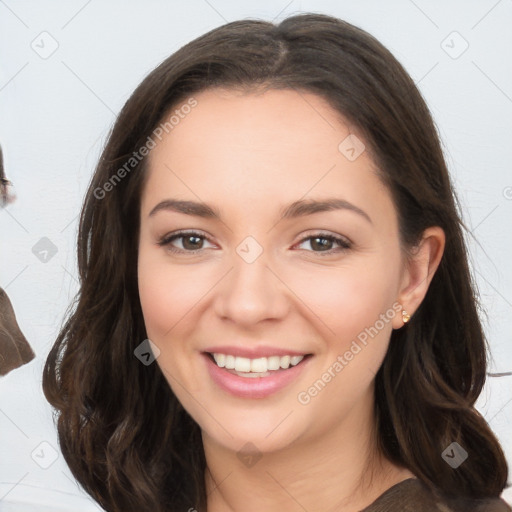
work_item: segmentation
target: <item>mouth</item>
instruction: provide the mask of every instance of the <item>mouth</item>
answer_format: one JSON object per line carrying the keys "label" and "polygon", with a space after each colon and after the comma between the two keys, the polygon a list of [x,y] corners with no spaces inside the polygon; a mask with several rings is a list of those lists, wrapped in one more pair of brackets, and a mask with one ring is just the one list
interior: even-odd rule
{"label": "mouth", "polygon": [[249,358],[234,356],[230,354],[203,352],[209,374],[212,380],[220,389],[238,397],[247,398],[264,398],[284,388],[299,377],[307,366],[314,354],[294,355],[275,355],[267,357]]}
{"label": "mouth", "polygon": [[274,373],[289,369],[298,365],[305,359],[313,355],[312,354],[275,356],[254,358],[239,357],[228,354],[218,353],[204,353],[220,368],[222,368],[234,375],[245,378],[249,378],[268,377]]}

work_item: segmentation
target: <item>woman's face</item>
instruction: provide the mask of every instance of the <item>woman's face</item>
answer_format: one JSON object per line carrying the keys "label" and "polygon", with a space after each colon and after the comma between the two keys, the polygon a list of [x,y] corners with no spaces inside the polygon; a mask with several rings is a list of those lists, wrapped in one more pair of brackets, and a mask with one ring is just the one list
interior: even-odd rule
{"label": "woman's face", "polygon": [[[227,90],[209,90],[195,96],[194,108],[183,108],[151,152],[146,185],[142,193],[138,277],[140,296],[148,337],[159,348],[158,364],[174,393],[210,440],[235,451],[250,443],[263,452],[300,444],[346,428],[347,424],[358,430],[373,405],[373,380],[385,355],[392,329],[403,326],[397,300],[404,276],[396,213],[389,191],[381,183],[360,137],[351,133],[334,110],[319,96],[287,90],[271,90],[261,94],[242,94]],[[310,206],[324,201],[338,201],[331,209]],[[194,203],[179,206],[176,200]]]}

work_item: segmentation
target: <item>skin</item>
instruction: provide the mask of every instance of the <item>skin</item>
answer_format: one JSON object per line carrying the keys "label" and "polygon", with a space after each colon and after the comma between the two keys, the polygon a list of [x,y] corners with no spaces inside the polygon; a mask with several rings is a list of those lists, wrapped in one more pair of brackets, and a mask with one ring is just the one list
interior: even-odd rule
{"label": "skin", "polygon": [[[320,96],[288,90],[244,93],[212,88],[195,96],[198,105],[155,146],[150,155],[147,181],[142,192],[138,274],[140,298],[148,335],[161,352],[156,361],[177,397],[201,428],[207,464],[208,511],[354,511],[369,505],[390,486],[415,475],[388,462],[375,451],[373,426],[374,378],[385,356],[391,332],[404,326],[398,312],[384,326],[322,390],[306,404],[299,403],[297,395],[311,387],[363,331],[398,302],[412,316],[423,299],[444,250],[444,232],[438,227],[429,228],[409,260],[399,242],[397,214],[389,192],[382,184],[366,151],[351,162],[337,148],[349,133],[358,135]],[[211,345],[270,346],[314,354],[298,378],[277,393],[262,399],[236,398],[217,387],[210,378],[201,352]],[[362,209],[372,221],[348,209],[316,213],[310,216],[278,220],[282,207],[299,199],[339,197]],[[221,210],[222,221],[162,210],[149,216],[155,205],[169,198],[205,202]],[[177,238],[169,245],[184,251],[199,248],[198,254],[176,254],[157,244],[160,239],[182,228],[199,231],[210,239]],[[252,236],[264,252],[250,264],[235,251],[247,236]],[[350,240],[351,247],[340,252],[338,243],[321,240],[331,251],[329,256],[312,238],[320,231]],[[262,458],[249,467],[236,455],[247,442],[254,444]]]}

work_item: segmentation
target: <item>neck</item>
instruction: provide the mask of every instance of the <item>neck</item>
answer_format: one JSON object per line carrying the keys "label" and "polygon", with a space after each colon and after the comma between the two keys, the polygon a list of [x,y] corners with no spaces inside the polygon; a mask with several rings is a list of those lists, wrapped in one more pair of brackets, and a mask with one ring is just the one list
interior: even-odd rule
{"label": "neck", "polygon": [[351,512],[365,508],[391,486],[414,475],[407,470],[394,465],[377,453],[373,425],[373,409],[364,411],[352,411],[337,428],[323,432],[314,439],[299,440],[279,450],[262,454],[260,460],[254,459],[245,466],[236,453],[216,443],[203,432],[203,441],[207,466],[205,477],[207,496],[207,512],[259,512],[263,510],[270,512],[286,510],[291,512],[309,510],[323,510],[327,512]]}

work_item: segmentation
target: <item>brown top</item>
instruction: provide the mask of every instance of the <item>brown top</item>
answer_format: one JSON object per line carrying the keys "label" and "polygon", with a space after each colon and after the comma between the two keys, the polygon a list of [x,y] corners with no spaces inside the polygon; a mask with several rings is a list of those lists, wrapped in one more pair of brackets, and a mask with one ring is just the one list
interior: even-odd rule
{"label": "brown top", "polygon": [[35,355],[28,342],[19,327],[10,301],[4,290],[0,287],[0,376],[2,376],[34,359]]}
{"label": "brown top", "polygon": [[505,503],[502,499],[497,499],[473,500],[469,499],[451,500],[443,500],[433,494],[425,484],[420,480],[416,478],[411,478],[398,483],[393,486],[376,499],[373,503],[360,512],[478,512],[512,512],[512,508]]}

